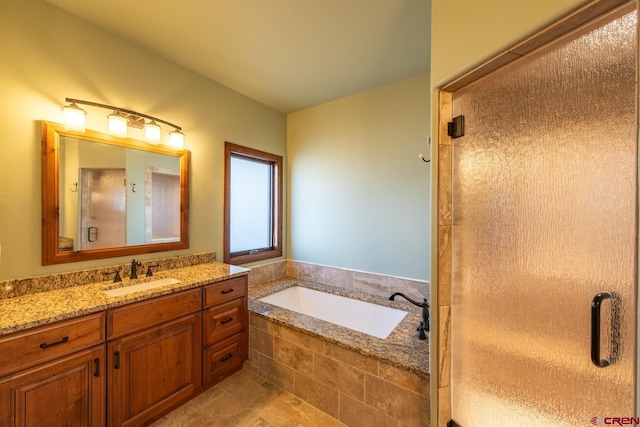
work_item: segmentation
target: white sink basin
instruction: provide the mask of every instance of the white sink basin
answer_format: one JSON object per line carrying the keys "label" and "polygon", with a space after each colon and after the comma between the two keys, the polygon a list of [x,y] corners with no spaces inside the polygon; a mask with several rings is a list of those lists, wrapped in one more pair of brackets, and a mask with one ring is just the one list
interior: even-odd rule
{"label": "white sink basin", "polygon": [[104,290],[105,294],[112,297],[121,296],[136,292],[152,289],[158,287],[177,284],[181,283],[180,280],[173,278],[163,278],[143,283],[121,287],[107,290]]}

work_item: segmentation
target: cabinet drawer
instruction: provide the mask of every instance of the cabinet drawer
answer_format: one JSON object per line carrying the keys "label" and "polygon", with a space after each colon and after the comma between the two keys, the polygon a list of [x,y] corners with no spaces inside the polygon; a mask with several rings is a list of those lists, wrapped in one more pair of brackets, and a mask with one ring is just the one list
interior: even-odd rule
{"label": "cabinet drawer", "polygon": [[175,319],[200,310],[201,306],[201,292],[199,288],[170,295],[154,298],[149,300],[131,304],[117,308],[108,310],[107,315],[107,338],[112,339]]}
{"label": "cabinet drawer", "polygon": [[51,325],[39,327],[29,331],[8,335],[0,338],[0,377],[49,360],[81,350],[104,342],[104,312],[99,313],[64,321]]}
{"label": "cabinet drawer", "polygon": [[242,363],[248,358],[248,350],[246,332],[231,337],[217,344],[205,349],[203,361],[203,384],[207,387],[217,383],[242,367]]}
{"label": "cabinet drawer", "polygon": [[243,276],[208,285],[204,287],[204,307],[207,308],[217,304],[241,297],[246,295],[247,285],[247,276]]}
{"label": "cabinet drawer", "polygon": [[233,301],[209,309],[204,312],[204,339],[205,345],[213,344],[223,338],[241,332],[246,328],[247,318],[246,302],[245,298],[240,298]]}

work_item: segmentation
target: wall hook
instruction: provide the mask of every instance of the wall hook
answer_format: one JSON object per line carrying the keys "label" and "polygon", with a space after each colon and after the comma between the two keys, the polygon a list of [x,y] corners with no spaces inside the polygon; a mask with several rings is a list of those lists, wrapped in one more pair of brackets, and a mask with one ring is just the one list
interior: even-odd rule
{"label": "wall hook", "polygon": [[136,191],[136,185],[135,183],[131,183],[131,190],[134,194]]}
{"label": "wall hook", "polygon": [[[422,160],[422,161],[427,163],[431,161],[429,158],[429,160],[425,159],[422,153],[420,153],[418,157]],[[428,146],[431,146],[431,138],[430,136],[426,138],[426,142]]]}
{"label": "wall hook", "polygon": [[73,184],[73,189],[72,187],[71,192],[77,192],[78,190],[78,183],[76,182],[74,183]]}

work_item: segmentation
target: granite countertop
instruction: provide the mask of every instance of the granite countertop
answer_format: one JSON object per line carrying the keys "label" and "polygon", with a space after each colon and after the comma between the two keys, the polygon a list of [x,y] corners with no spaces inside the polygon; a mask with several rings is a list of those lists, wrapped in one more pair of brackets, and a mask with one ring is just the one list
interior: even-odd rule
{"label": "granite countertop", "polygon": [[[407,302],[399,301],[390,301],[386,298],[342,288],[299,279],[285,278],[249,287],[249,310],[276,323],[286,325],[296,330],[319,336],[329,341],[346,348],[408,370],[429,379],[429,340],[419,340],[416,336],[416,328],[422,319],[421,309]],[[260,298],[296,285],[403,310],[410,312],[386,339],[382,339],[276,306],[259,300]]]}
{"label": "granite countertop", "polygon": [[[429,341],[416,339],[416,327],[422,319],[420,308],[403,301],[390,301],[383,297],[304,280],[288,278],[283,278],[270,282],[249,286],[248,306],[250,311],[275,322],[309,334],[316,335],[343,347],[406,369],[424,377],[429,378]],[[119,283],[105,281],[75,286],[53,282],[50,290],[0,298],[0,336],[29,329],[127,304],[198,287],[204,285],[248,274],[249,269],[216,262],[209,262],[200,264],[164,270],[151,277],[142,277],[136,280],[124,279]],[[296,285],[301,286],[407,311],[409,313],[386,339],[382,339],[259,301],[262,297]],[[143,283],[164,278],[173,278],[179,280],[178,284],[168,285],[119,296],[108,296],[104,290]]]}
{"label": "granite countertop", "polygon": [[[107,281],[57,289],[8,298],[0,298],[0,336],[11,333],[79,316],[97,312],[130,303],[197,287],[231,278],[248,274],[248,269],[216,262],[208,263],[162,271],[151,277],[142,277],[135,280],[125,279],[118,283]],[[176,278],[180,283],[114,297],[106,295],[103,290],[147,282],[164,278]]]}

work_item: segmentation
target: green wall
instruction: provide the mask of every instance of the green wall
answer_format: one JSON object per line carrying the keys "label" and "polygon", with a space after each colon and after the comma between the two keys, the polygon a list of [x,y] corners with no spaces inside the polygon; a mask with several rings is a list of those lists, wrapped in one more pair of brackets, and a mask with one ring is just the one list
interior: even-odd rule
{"label": "green wall", "polygon": [[[83,99],[122,107],[159,117],[182,126],[186,135],[185,147],[192,152],[191,199],[190,214],[191,246],[189,250],[136,256],[143,260],[171,255],[212,251],[222,254],[223,228],[223,144],[225,140],[281,155],[286,156],[286,116],[266,106],[164,59],[39,0],[2,0],[0,4],[0,51],[3,55],[0,70],[0,125],[3,135],[0,145],[0,280],[32,276],[126,262],[129,258],[118,258],[53,266],[41,266],[41,209],[40,120],[61,122],[65,97]],[[109,111],[87,107],[87,128],[105,132]]]}
{"label": "green wall", "polygon": [[[188,250],[136,256],[141,260],[173,255],[223,250],[223,142],[228,141],[285,156],[285,181],[292,189],[285,188],[285,255],[281,257],[416,279],[429,280],[429,165],[418,159],[418,153],[429,154],[425,141],[429,131],[429,74],[418,76],[289,115],[285,115],[139,47],[40,0],[9,0],[0,2],[0,50],[4,55],[0,70],[1,126],[4,138],[0,144],[0,280],[12,279],[128,262],[131,257],[49,266],[41,266],[41,180],[39,121],[60,122],[65,97],[90,100],[147,113],[182,126],[186,135],[185,147],[192,152],[190,218],[191,246]],[[87,108],[87,128],[105,132],[107,110]],[[296,198],[296,204],[288,208],[288,198]],[[289,153],[296,157],[289,162]]]}
{"label": "green wall", "polygon": [[426,140],[429,133],[429,74],[424,74],[287,115],[288,165],[291,178],[289,185],[289,257],[295,260],[428,281],[430,277],[429,264],[429,178],[430,164],[419,159],[418,154],[430,155]]}

